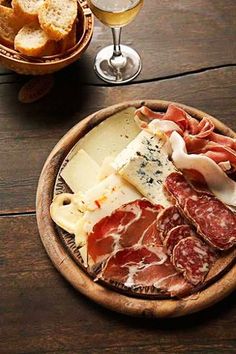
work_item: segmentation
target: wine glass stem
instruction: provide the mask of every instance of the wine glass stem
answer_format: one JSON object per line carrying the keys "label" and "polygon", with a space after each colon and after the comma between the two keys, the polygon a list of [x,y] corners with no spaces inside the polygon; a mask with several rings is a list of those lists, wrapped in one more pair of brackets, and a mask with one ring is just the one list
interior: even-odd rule
{"label": "wine glass stem", "polygon": [[112,28],[113,44],[113,54],[110,60],[110,64],[115,70],[119,72],[120,70],[126,66],[127,61],[126,57],[124,57],[121,51],[120,43],[121,35],[121,28],[117,27],[113,27],[115,28]]}

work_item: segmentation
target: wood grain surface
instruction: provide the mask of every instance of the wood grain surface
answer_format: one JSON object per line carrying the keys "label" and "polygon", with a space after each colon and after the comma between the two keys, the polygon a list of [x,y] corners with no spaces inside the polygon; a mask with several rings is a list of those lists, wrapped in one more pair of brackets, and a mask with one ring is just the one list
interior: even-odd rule
{"label": "wood grain surface", "polygon": [[0,297],[1,314],[0,353],[6,353],[145,353],[235,353],[236,341],[236,317],[235,294],[231,295],[220,303],[200,313],[179,319],[163,320],[140,320],[113,313],[95,304],[76,292],[57,272],[50,262],[40,242],[35,219],[35,194],[39,174],[45,160],[55,143],[76,123],[89,114],[103,107],[129,99],[149,98],[174,100],[197,107],[220,119],[236,131],[235,111],[236,107],[236,0],[145,0],[145,5],[138,18],[123,31],[123,43],[131,45],[140,52],[144,64],[142,72],[132,84],[121,87],[107,87],[94,76],[92,65],[95,52],[100,48],[111,43],[110,31],[97,21],[93,39],[87,51],[78,63],[55,75],[55,86],[49,95],[40,101],[30,105],[20,104],[17,100],[19,89],[28,78],[19,76],[1,67],[0,72],[0,215],[1,270],[0,277],[1,286]]}
{"label": "wood grain surface", "polygon": [[1,273],[1,316],[2,334],[0,350],[1,354],[16,353],[108,353],[218,353],[234,353],[235,345],[235,331],[234,326],[236,319],[235,294],[233,294],[226,299],[211,308],[197,314],[177,319],[161,320],[133,318],[111,312],[95,304],[74,290],[57,272],[49,260],[40,241],[34,216],[20,216],[16,217],[1,217],[0,222],[1,261],[5,271]]}

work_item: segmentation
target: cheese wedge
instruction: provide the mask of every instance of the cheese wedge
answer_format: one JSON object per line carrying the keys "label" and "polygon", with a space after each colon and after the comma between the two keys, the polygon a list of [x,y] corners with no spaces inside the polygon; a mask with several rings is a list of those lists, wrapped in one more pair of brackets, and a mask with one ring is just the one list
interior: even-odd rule
{"label": "cheese wedge", "polygon": [[170,204],[165,195],[163,188],[163,183],[168,175],[177,170],[168,157],[165,147],[166,139],[164,134],[154,135],[146,131],[142,131],[116,158],[112,164],[113,168],[125,179],[131,184],[137,188],[137,190],[154,204],[160,204],[165,207]]}
{"label": "cheese wedge", "polygon": [[135,107],[130,107],[126,109],[113,115],[104,121],[94,128],[89,132],[77,143],[76,148],[85,150],[90,156],[93,159],[100,165],[103,163],[104,159],[108,156],[114,157],[121,151],[136,137],[140,130],[134,120]]}
{"label": "cheese wedge", "polygon": [[72,156],[72,157],[62,171],[61,176],[70,188],[74,193],[85,192],[92,187],[98,183],[99,179],[99,174],[100,168],[98,164],[82,149]]}

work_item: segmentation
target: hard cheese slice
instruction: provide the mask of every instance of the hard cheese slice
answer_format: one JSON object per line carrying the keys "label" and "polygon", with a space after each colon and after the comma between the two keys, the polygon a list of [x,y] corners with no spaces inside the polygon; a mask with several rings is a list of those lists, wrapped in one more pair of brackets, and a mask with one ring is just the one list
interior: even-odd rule
{"label": "hard cheese slice", "polygon": [[75,154],[73,156],[62,171],[61,176],[70,188],[74,193],[82,192],[86,191],[98,183],[99,177],[100,168],[96,162],[82,149]]}
{"label": "hard cheese slice", "polygon": [[100,165],[104,160],[108,156],[114,157],[127,146],[127,144],[135,138],[140,131],[134,120],[135,107],[130,107],[126,109],[113,115],[104,121],[94,128],[83,137],[77,144],[76,149],[83,149]]}
{"label": "hard cheese slice", "polygon": [[163,135],[157,136],[146,131],[142,131],[116,158],[112,164],[112,165],[117,172],[131,184],[137,188],[141,194],[155,204],[160,204],[165,207],[170,204],[165,195],[163,188],[163,183],[168,175],[176,170],[174,166],[170,160],[164,147],[166,141]]}
{"label": "hard cheese slice", "polygon": [[106,216],[110,215],[114,210],[125,204],[138,199],[142,198],[141,194],[131,185],[123,179],[118,175],[112,174],[84,194],[83,198],[84,212],[82,217],[79,221],[76,228],[75,233],[75,239],[77,245],[82,245],[86,243],[88,233],[92,231],[94,225],[100,220]]}

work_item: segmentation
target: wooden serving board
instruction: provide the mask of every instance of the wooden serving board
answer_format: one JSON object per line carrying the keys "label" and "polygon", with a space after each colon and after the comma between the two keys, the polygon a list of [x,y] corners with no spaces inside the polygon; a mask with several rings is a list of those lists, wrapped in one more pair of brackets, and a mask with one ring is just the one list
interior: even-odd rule
{"label": "wooden serving board", "polygon": [[[227,266],[220,270],[220,277],[212,276],[208,286],[200,291],[182,299],[155,299],[137,298],[124,294],[93,281],[93,280],[77,262],[70,247],[66,247],[60,236],[60,232],[52,220],[50,216],[49,208],[54,194],[54,189],[58,173],[64,160],[70,151],[79,140],[94,127],[112,115],[129,107],[138,107],[145,105],[154,110],[165,112],[170,102],[166,101],[150,100],[143,101],[131,101],[109,107],[95,113],[86,118],[71,129],[58,143],[52,151],[47,160],[44,166],[39,180],[36,203],[37,211],[37,221],[41,239],[48,254],[55,266],[64,277],[78,290],[82,293],[98,303],[112,310],[126,314],[138,316],[161,317],[175,317],[199,311],[214,304],[222,299],[236,289],[236,250],[232,251],[224,257]],[[181,107],[185,109],[192,116],[200,120],[205,116],[212,120],[217,128],[221,133],[232,137],[236,137],[235,133],[221,122],[205,113],[194,108],[177,103]],[[217,266],[213,273],[218,273]]]}

